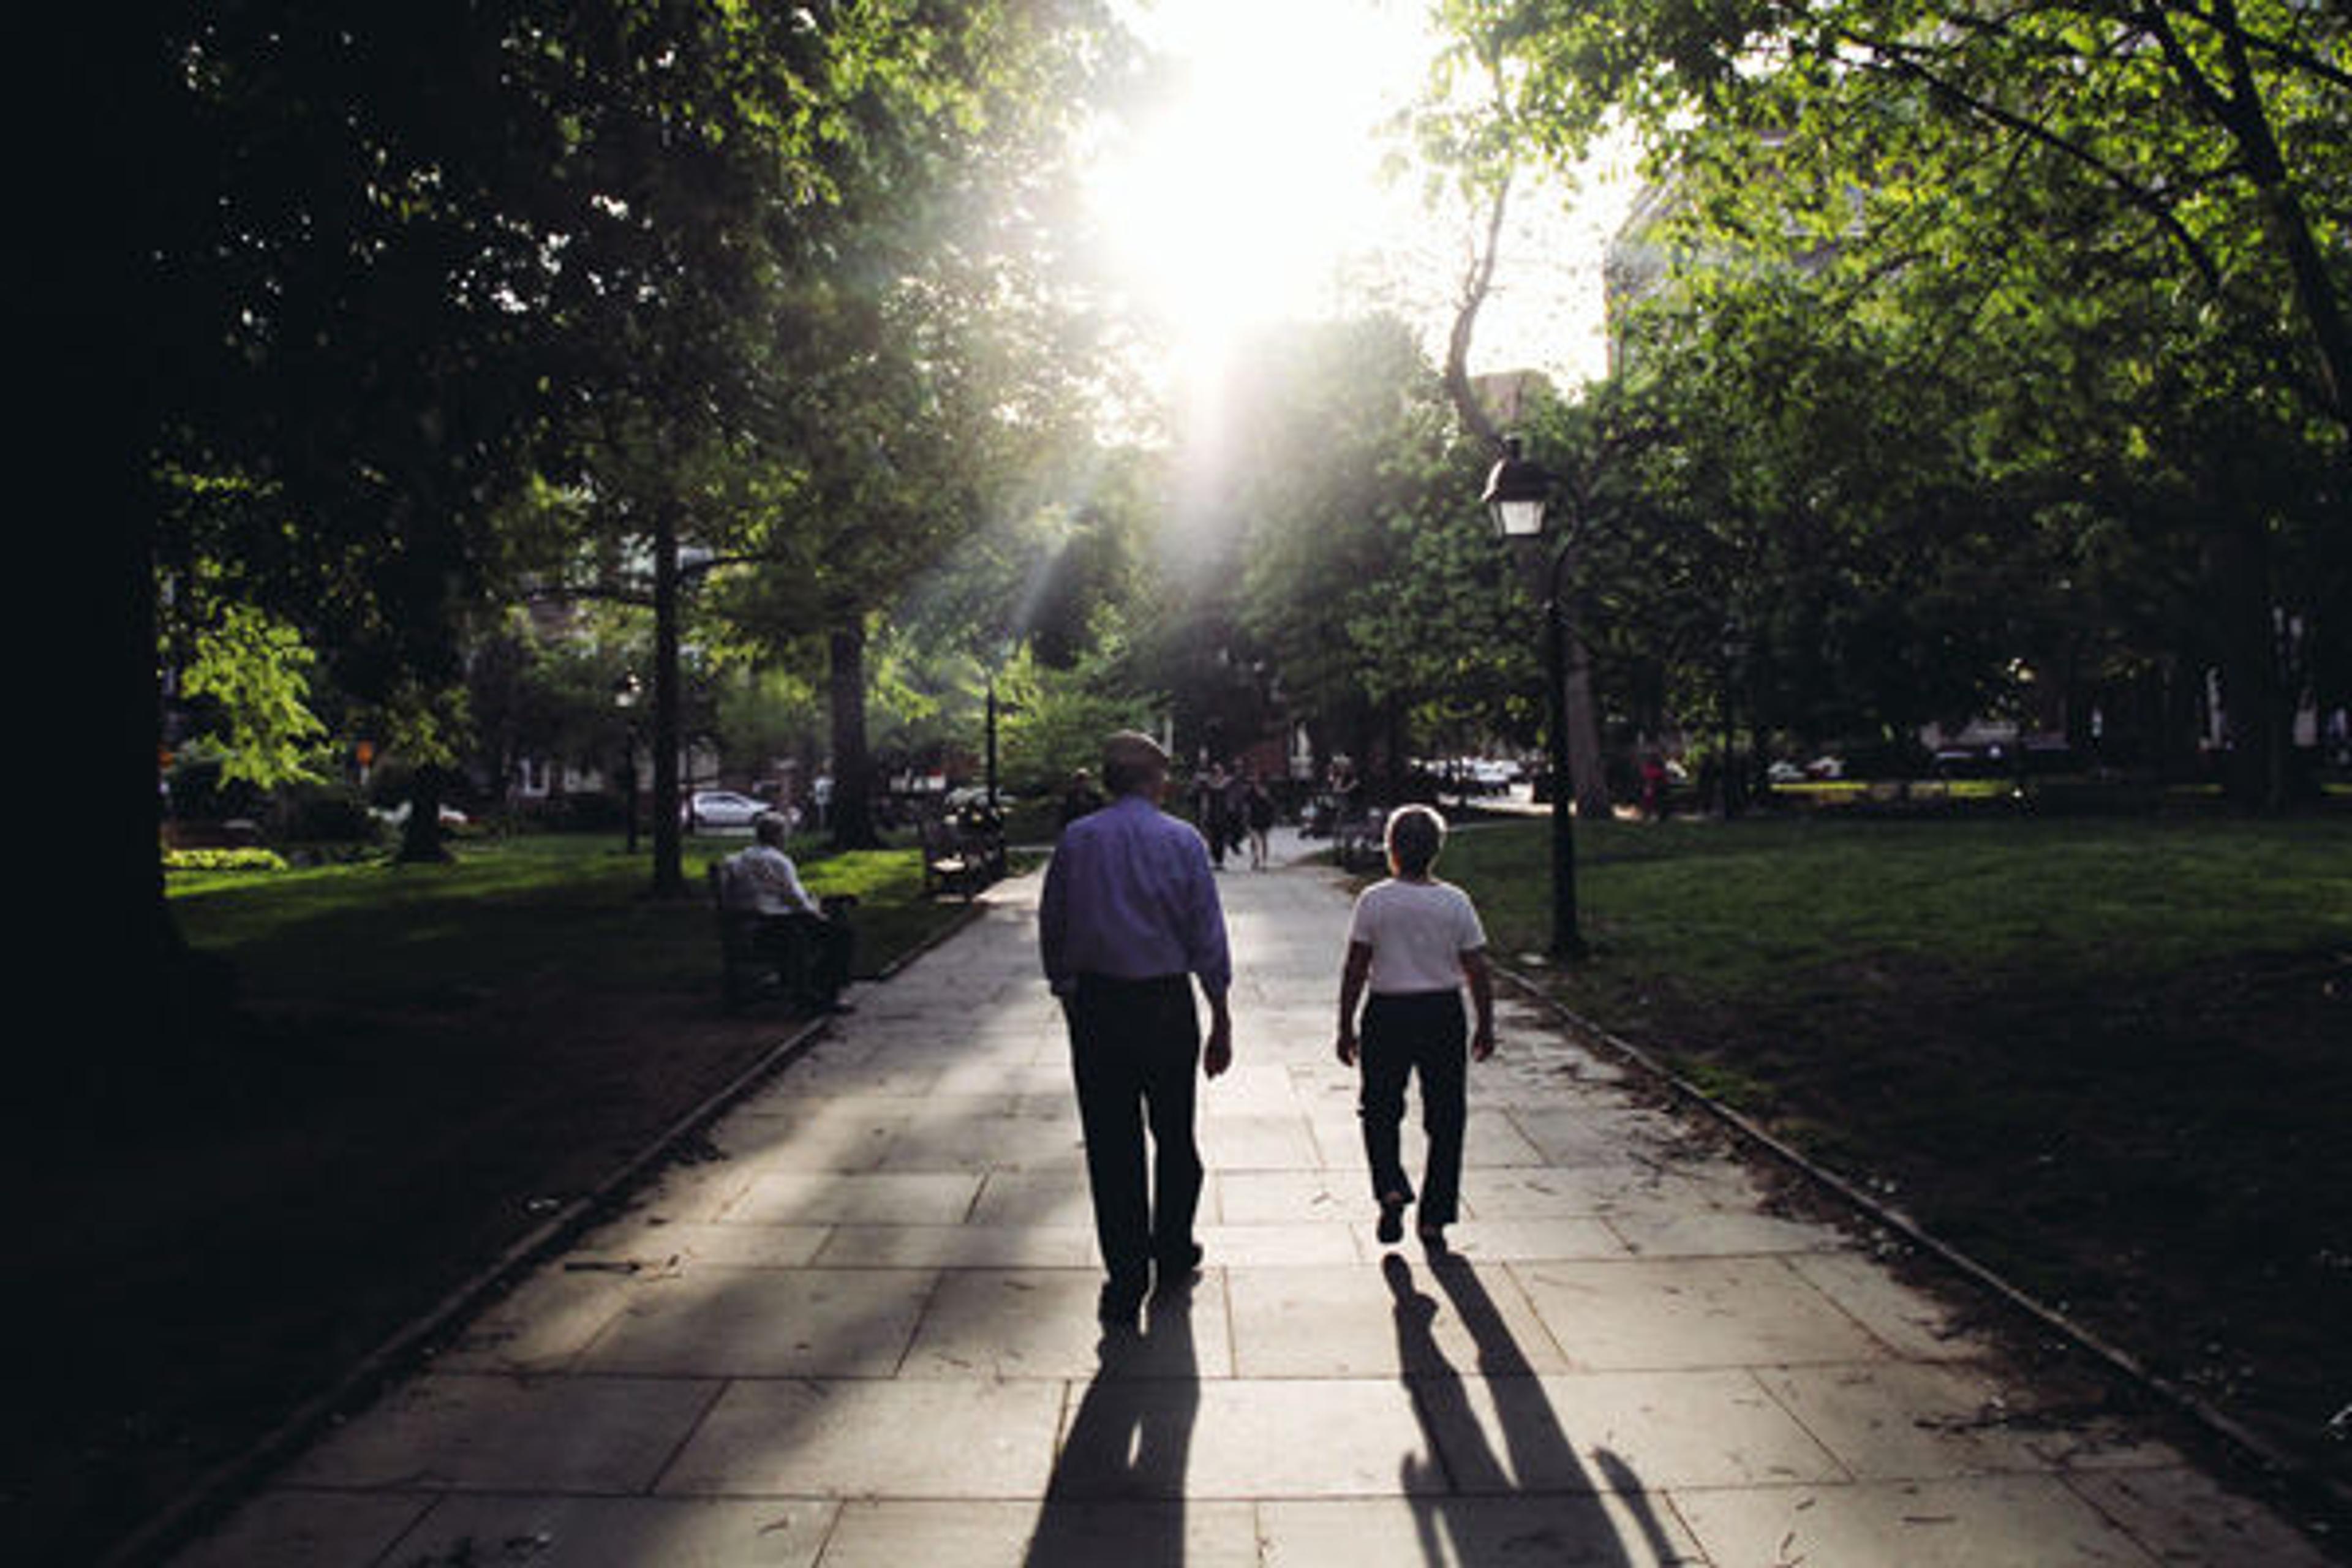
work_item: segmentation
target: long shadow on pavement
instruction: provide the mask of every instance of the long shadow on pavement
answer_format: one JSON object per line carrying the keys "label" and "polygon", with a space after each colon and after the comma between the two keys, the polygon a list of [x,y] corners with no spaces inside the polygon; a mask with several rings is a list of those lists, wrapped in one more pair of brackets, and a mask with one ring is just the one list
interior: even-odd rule
{"label": "long shadow on pavement", "polygon": [[[1400,1361],[1432,1460],[1408,1456],[1402,1474],[1424,1558],[1433,1568],[1523,1560],[1599,1568],[1643,1568],[1683,1562],[1630,1466],[1606,1449],[1595,1452],[1601,1479],[1590,1479],[1530,1364],[1471,1262],[1443,1252],[1430,1259],[1430,1271],[1477,1346],[1477,1376],[1487,1384],[1507,1456],[1496,1453],[1460,1373],[1445,1359],[1431,1329],[1441,1304],[1418,1288],[1411,1264],[1391,1252],[1381,1265],[1392,1299]],[[1612,1492],[1643,1550],[1633,1551],[1605,1500]],[[1430,1465],[1442,1468],[1440,1488],[1431,1489]],[[1499,1507],[1507,1499],[1525,1506]]]}
{"label": "long shadow on pavement", "polygon": [[1184,1495],[1193,1429],[1202,1396],[1193,1333],[1192,1292],[1183,1289],[1155,1297],[1143,1329],[1107,1328],[1098,1348],[1099,1364],[1073,1419],[1048,1484],[1045,1501],[1024,1558],[1025,1568],[1094,1568],[1113,1561],[1125,1568],[1181,1568],[1185,1559]]}

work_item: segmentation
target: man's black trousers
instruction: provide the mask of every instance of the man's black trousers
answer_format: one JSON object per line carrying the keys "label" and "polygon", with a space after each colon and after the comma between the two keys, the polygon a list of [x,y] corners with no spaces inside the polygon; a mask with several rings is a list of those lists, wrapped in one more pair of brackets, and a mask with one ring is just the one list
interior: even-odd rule
{"label": "man's black trousers", "polygon": [[[1100,1251],[1115,1289],[1141,1292],[1156,1258],[1167,1279],[1192,1267],[1192,1226],[1203,1173],[1195,1142],[1196,1078],[1201,1036],[1190,979],[1182,974],[1133,982],[1082,974],[1068,1002],[1074,1071]],[[1150,1186],[1147,1188],[1146,1124],[1152,1144]]]}

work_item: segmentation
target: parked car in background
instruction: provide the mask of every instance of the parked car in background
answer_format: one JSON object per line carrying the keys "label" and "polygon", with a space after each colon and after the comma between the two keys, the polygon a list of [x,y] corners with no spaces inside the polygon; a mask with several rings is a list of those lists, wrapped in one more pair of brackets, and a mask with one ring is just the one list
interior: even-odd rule
{"label": "parked car in background", "polygon": [[758,816],[773,809],[766,801],[729,790],[698,790],[691,793],[680,807],[681,821],[688,830],[748,830]]}
{"label": "parked car in background", "polygon": [[[395,828],[404,826],[411,814],[413,802],[403,800],[389,807],[371,807],[371,815],[377,820]],[[439,824],[446,829],[462,828],[470,825],[470,818],[460,809],[444,803],[438,805],[436,814]]]}
{"label": "parked car in background", "polygon": [[1482,791],[1488,794],[1505,794],[1521,779],[1522,773],[1518,763],[1506,759],[1480,758],[1471,763],[1471,769]]}

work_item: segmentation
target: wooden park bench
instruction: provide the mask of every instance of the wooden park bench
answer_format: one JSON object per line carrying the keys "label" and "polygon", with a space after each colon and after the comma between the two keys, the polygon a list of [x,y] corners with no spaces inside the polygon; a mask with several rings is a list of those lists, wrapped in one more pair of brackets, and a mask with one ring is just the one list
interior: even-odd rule
{"label": "wooden park bench", "polygon": [[1335,859],[1343,869],[1356,871],[1379,869],[1385,862],[1385,813],[1374,811],[1339,820],[1334,830]]}
{"label": "wooden park bench", "polygon": [[941,816],[926,818],[919,823],[926,897],[949,892],[968,900],[1004,874],[1006,851],[1003,831]]}
{"label": "wooden park bench", "polygon": [[[730,1012],[764,996],[782,997],[796,1002],[805,1000],[810,987],[813,952],[804,933],[796,927],[787,928],[781,952],[761,940],[761,917],[730,896],[728,861],[721,859],[709,863],[708,879],[716,916],[721,957],[723,997]],[[858,900],[852,895],[822,895],[817,901],[828,918],[844,918]]]}

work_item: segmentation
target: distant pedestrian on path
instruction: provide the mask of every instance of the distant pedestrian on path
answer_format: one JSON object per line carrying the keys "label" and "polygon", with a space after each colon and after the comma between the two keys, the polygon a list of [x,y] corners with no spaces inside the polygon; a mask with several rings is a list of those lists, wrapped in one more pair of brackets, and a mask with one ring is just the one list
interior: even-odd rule
{"label": "distant pedestrian on path", "polygon": [[[1418,1222],[1419,1235],[1432,1247],[1444,1246],[1444,1228],[1457,1217],[1466,1106],[1466,1058],[1486,1060],[1495,1050],[1492,984],[1482,923],[1467,894],[1431,875],[1447,832],[1443,816],[1428,806],[1407,805],[1390,816],[1385,843],[1392,877],[1364,890],[1355,905],[1342,981],[1337,1055],[1343,1063],[1360,1066],[1360,1118],[1380,1220],[1377,1237],[1385,1245],[1402,1240],[1403,1210],[1416,1199],[1399,1152],[1408,1079],[1418,1075],[1428,1147]],[[1475,1033],[1466,1033],[1460,988],[1466,978],[1475,1011]],[[1357,1010],[1369,984],[1371,999],[1363,1007],[1360,1040]]]}
{"label": "distant pedestrian on path", "polygon": [[1208,851],[1216,868],[1223,869],[1228,850],[1235,841],[1235,829],[1233,818],[1231,782],[1223,763],[1213,763],[1207,774],[1197,782],[1193,795],[1200,829],[1206,838]]}
{"label": "distant pedestrian on path", "polygon": [[[1069,824],[1047,868],[1041,899],[1040,934],[1044,970],[1066,1015],[1098,1244],[1108,1277],[1098,1303],[1103,1321],[1132,1326],[1156,1271],[1160,1289],[1171,1291],[1190,1280],[1202,1258],[1192,1230],[1203,1173],[1195,1142],[1196,1062],[1213,1079],[1231,1064],[1230,952],[1215,879],[1201,833],[1159,809],[1170,776],[1168,754],[1146,735],[1122,731],[1106,742],[1103,781],[1110,804]],[[1196,978],[1210,1005],[1211,1025],[1204,1050],[1192,988]],[[1147,1193],[1145,1128],[1149,1122],[1153,1181]]]}
{"label": "distant pedestrian on path", "polygon": [[1263,779],[1254,772],[1248,774],[1244,800],[1245,820],[1250,842],[1253,868],[1261,871],[1266,868],[1269,848],[1269,835],[1276,818],[1276,802]]}

